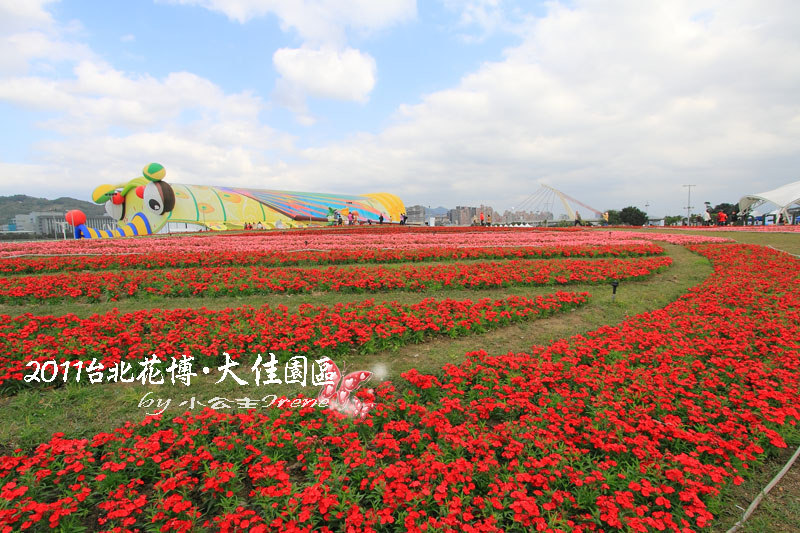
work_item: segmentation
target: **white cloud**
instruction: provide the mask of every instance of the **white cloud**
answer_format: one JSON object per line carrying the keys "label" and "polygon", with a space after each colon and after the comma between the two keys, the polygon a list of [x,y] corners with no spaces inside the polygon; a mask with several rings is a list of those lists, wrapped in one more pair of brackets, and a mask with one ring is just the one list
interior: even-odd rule
{"label": "white cloud", "polygon": [[[554,2],[546,14],[520,28],[521,43],[464,77],[452,88],[421,96],[420,101],[399,107],[387,128],[376,134],[363,134],[297,151],[293,140],[258,121],[266,103],[248,92],[229,93],[209,80],[188,72],[176,72],[162,79],[122,72],[91,57],[80,58],[69,78],[53,79],[26,73],[0,78],[0,100],[49,112],[54,116],[41,126],[70,135],[33,147],[44,156],[39,165],[0,164],[0,171],[16,184],[46,184],[49,176],[72,183],[82,198],[99,182],[127,179],[148,160],[162,161],[174,181],[336,192],[389,191],[399,193],[408,203],[517,205],[544,181],[602,210],[649,202],[653,214],[678,213],[687,198],[683,183],[698,184],[691,197],[714,202],[731,201],[748,192],[772,188],[800,177],[800,101],[797,97],[800,79],[800,4],[795,2],[695,1],[660,3],[576,0],[570,8]],[[375,62],[365,53],[337,45],[310,45],[278,51],[273,59],[281,77],[277,93],[302,120],[312,123],[305,104],[305,95],[351,101],[366,101],[375,86]]]}
{"label": "white cloud", "polygon": [[51,25],[53,21],[51,15],[45,8],[49,4],[51,4],[58,0],[27,0],[23,1],[15,0],[0,0],[0,32],[5,33],[9,33],[28,29],[31,27],[39,27]]}
{"label": "white cloud", "polygon": [[68,38],[68,29],[59,27],[45,8],[54,0],[32,0],[28,1],[0,0],[0,74],[17,74],[27,72],[33,61],[45,58],[50,65],[64,61],[71,61],[91,58],[92,54],[87,47]]}
{"label": "white cloud", "polygon": [[540,179],[599,208],[613,208],[648,199],[655,213],[662,214],[686,201],[682,183],[698,183],[697,193],[723,201],[734,200],[751,189],[765,189],[798,178],[800,162],[796,147],[800,141],[800,34],[790,31],[800,23],[800,4],[789,2],[756,3],[676,2],[657,4],[618,1],[611,2],[578,1],[573,8],[554,3],[547,15],[528,25],[522,44],[506,51],[504,60],[483,65],[475,72],[465,76],[456,87],[425,96],[420,103],[399,108],[392,125],[377,135],[367,135],[303,152],[313,162],[303,175],[320,183],[364,183],[396,191],[413,203],[441,197],[437,203],[488,202],[511,206],[535,190]]}
{"label": "white cloud", "polygon": [[56,198],[62,196],[74,196],[76,189],[75,185],[70,176],[70,170],[63,166],[58,165],[19,163],[12,163],[0,161],[0,194],[4,195],[23,194],[40,197]]}
{"label": "white cloud", "polygon": [[330,99],[343,101],[366,102],[376,83],[376,61],[369,55],[351,48],[340,50],[331,47],[313,48],[280,48],[273,54],[273,63],[279,75],[273,95],[275,102],[293,112],[297,121],[302,125],[310,126],[317,122],[307,107],[307,97]]}
{"label": "white cloud", "polygon": [[[209,80],[188,72],[173,72],[163,78],[123,72],[99,60],[85,45],[64,39],[72,31],[55,23],[44,8],[46,3],[2,2],[0,8],[11,31],[0,33],[0,49],[8,53],[0,54],[0,100],[18,108],[45,112],[48,118],[36,125],[42,129],[58,133],[63,137],[37,142],[29,148],[39,156],[36,163],[0,161],[0,194],[27,193],[55,196],[68,195],[87,198],[97,183],[127,181],[148,161],[160,161],[167,167],[170,178],[187,183],[210,184],[214,183],[274,187],[287,184],[285,166],[277,155],[291,152],[294,139],[260,123],[259,116],[265,106],[263,100],[249,92],[228,93]],[[52,67],[61,62],[74,65],[70,76],[57,75]]]}
{"label": "white cloud", "polygon": [[226,94],[216,85],[205,79],[186,72],[171,73],[163,81],[147,76],[132,77],[105,64],[83,61],[74,68],[75,78],[54,80],[40,77],[19,77],[0,79],[0,98],[13,104],[39,110],[58,112],[58,116],[46,124],[48,128],[67,134],[102,132],[113,126],[135,129],[154,128],[176,121],[187,111],[195,111],[222,121],[246,117],[257,117],[263,106],[260,99],[248,93]]}
{"label": "white cloud", "polygon": [[286,84],[287,89],[316,97],[350,101],[365,102],[373,88],[376,80],[376,64],[372,57],[349,47],[341,52],[331,48],[315,49],[302,48],[298,49],[283,48],[276,51],[272,59],[276,69]]}
{"label": "white cloud", "polygon": [[[0,100],[17,107],[46,112],[50,118],[38,124],[40,128],[62,134],[63,138],[39,142],[30,148],[41,155],[39,163],[15,163],[0,161],[0,194],[41,191],[51,197],[66,194],[86,198],[97,183],[127,181],[147,161],[160,161],[168,167],[171,178],[188,183],[277,186],[276,175],[285,169],[276,154],[292,151],[293,139],[258,122],[264,102],[249,92],[227,93],[211,81],[188,72],[174,72],[162,79],[123,72],[95,59],[75,62],[71,77],[49,77],[32,75],[0,76]],[[269,163],[265,154],[271,154]]]}
{"label": "white cloud", "polygon": [[[193,127],[169,127],[159,131],[136,133],[119,137],[106,135],[82,138],[78,143],[72,139],[43,144],[38,148],[46,150],[53,165],[72,169],[74,190],[81,190],[86,197],[99,183],[116,183],[132,178],[144,164],[150,161],[158,161],[167,168],[168,182],[214,185],[248,185],[252,187],[274,187],[283,167],[281,163],[268,163],[262,155],[265,147],[275,144],[275,135],[267,129],[248,124],[211,126],[211,131]],[[240,142],[245,135],[249,137],[247,143]]]}
{"label": "white cloud", "polygon": [[168,180],[172,182],[213,185],[247,186],[257,188],[298,189],[299,183],[292,180],[292,173],[275,153],[285,154],[293,151],[293,139],[259,123],[254,117],[246,117],[222,119],[216,116],[183,124],[168,120],[157,126],[116,135],[108,131],[78,131],[60,139],[38,142],[34,148],[44,156],[38,164],[14,164],[0,161],[0,194],[26,193],[53,196],[66,195],[86,199],[98,184],[123,182],[135,176],[144,164],[151,161],[161,162],[167,169]]}
{"label": "white cloud", "polygon": [[441,0],[443,4],[448,10],[458,13],[459,18],[458,25],[462,39],[468,42],[480,42],[497,32],[519,33],[526,23],[532,19],[532,15],[518,6],[518,2],[511,0]]}
{"label": "white cloud", "polygon": [[173,3],[199,6],[222,13],[230,19],[243,23],[257,17],[273,14],[279,18],[284,31],[296,31],[302,40],[312,45],[331,44],[343,45],[345,41],[345,32],[347,28],[362,32],[372,32],[412,18],[416,15],[416,0],[217,0],[167,0]]}
{"label": "white cloud", "polygon": [[371,56],[347,46],[347,30],[367,34],[413,18],[416,14],[416,0],[166,0],[174,3],[199,6],[222,13],[232,20],[244,23],[254,18],[272,14],[279,18],[283,31],[295,31],[303,42],[302,48],[281,48],[273,53],[273,63],[281,77],[276,84],[275,96],[278,103],[293,111],[301,124],[310,125],[316,121],[307,108],[306,96],[365,102],[375,83],[375,61]]}

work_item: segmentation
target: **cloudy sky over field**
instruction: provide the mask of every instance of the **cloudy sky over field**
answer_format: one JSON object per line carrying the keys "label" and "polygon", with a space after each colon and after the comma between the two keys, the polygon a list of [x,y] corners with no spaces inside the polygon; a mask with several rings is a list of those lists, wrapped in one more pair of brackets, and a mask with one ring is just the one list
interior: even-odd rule
{"label": "cloudy sky over field", "polygon": [[691,203],[734,201],[747,192],[757,192],[800,179],[800,1],[580,0],[565,2],[482,0],[107,0],[0,0],[0,194],[88,197],[96,184],[125,182],[153,160],[167,167],[167,181],[321,192],[395,192],[409,204],[456,206],[485,203],[502,210],[517,205],[545,182],[601,210],[636,205],[656,216],[679,213],[687,204],[685,184],[696,184]]}

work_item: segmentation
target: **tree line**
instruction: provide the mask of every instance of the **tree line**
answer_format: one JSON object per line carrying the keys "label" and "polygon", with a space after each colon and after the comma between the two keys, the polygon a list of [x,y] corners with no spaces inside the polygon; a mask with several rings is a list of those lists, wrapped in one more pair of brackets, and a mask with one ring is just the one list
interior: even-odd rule
{"label": "tree line", "polygon": [[[607,220],[609,225],[621,225],[642,226],[648,223],[648,214],[634,206],[629,206],[619,210],[607,210]],[[729,203],[720,203],[713,207],[706,201],[704,210],[708,211],[713,221],[719,212],[725,212],[730,223],[736,222],[738,211],[738,205]],[[684,215],[664,216],[664,225],[670,225],[679,224],[687,218]],[[693,214],[688,223],[703,223],[702,211],[698,214]]]}

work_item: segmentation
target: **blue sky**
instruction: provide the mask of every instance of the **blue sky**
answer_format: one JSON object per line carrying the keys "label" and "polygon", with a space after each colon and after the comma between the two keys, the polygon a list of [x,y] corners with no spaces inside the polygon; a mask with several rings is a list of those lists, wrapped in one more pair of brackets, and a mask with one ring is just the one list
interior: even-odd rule
{"label": "blue sky", "polygon": [[652,215],[677,214],[686,206],[686,183],[694,184],[693,205],[728,201],[800,179],[800,9],[797,1],[698,1],[578,0],[570,2],[509,2],[501,0],[210,0],[106,1],[0,0],[0,193],[87,198],[96,184],[125,182],[151,160],[163,163],[172,182],[327,192],[395,192],[409,205],[491,205],[500,211],[515,206],[545,182],[601,210],[647,204]]}

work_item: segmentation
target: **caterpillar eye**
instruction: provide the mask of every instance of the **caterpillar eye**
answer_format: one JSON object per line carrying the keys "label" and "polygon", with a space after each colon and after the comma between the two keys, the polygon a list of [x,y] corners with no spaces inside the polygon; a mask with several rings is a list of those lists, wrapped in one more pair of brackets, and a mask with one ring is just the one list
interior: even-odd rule
{"label": "caterpillar eye", "polygon": [[125,203],[114,203],[113,200],[108,200],[105,204],[105,209],[107,214],[111,217],[118,221],[123,219],[125,214]]}
{"label": "caterpillar eye", "polygon": [[170,185],[162,181],[149,183],[144,187],[143,196],[144,205],[156,215],[160,215],[172,210],[175,204],[175,198],[174,193]]}

